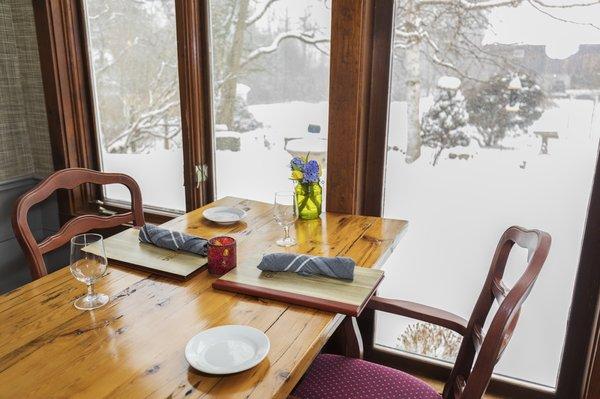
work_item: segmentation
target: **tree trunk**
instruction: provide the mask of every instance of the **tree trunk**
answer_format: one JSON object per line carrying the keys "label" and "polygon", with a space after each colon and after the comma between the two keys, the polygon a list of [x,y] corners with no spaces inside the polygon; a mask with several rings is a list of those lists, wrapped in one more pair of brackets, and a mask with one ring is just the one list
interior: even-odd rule
{"label": "tree trunk", "polygon": [[[407,115],[407,137],[406,162],[411,163],[415,161],[421,156],[420,118],[419,117],[421,81],[420,48],[420,39],[408,46],[405,52],[406,87]],[[414,1],[408,1],[405,8],[406,12],[405,17],[407,30],[412,31],[417,31],[419,12],[417,5]]]}
{"label": "tree trunk", "polygon": [[433,162],[433,166],[436,166],[439,158],[444,148],[443,146],[440,146],[436,151]]}
{"label": "tree trunk", "polygon": [[167,125],[164,126],[164,130],[163,145],[165,150],[170,150],[170,149],[169,129]]}
{"label": "tree trunk", "polygon": [[406,81],[407,121],[407,139],[406,162],[411,163],[415,161],[420,157],[421,153],[420,121],[419,114],[421,91],[420,76],[420,45],[417,43],[406,49],[405,57]]}
{"label": "tree trunk", "polygon": [[233,124],[238,76],[240,72],[241,58],[244,42],[244,38],[246,26],[246,21],[248,14],[249,0],[239,0],[234,33],[229,56],[225,80],[221,88],[220,105],[217,114],[217,119],[219,124],[226,124],[230,130]]}

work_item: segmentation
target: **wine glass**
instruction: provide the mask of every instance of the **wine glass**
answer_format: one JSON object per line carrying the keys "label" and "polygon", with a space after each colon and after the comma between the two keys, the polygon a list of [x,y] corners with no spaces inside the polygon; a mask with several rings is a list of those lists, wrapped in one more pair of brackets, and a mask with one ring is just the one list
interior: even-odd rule
{"label": "wine glass", "polygon": [[87,294],[79,298],[74,302],[74,306],[78,309],[83,310],[90,310],[98,308],[108,303],[109,297],[105,294],[94,292],[94,283],[103,276],[107,268],[107,260],[102,236],[98,234],[87,233],[75,236],[71,240],[70,263],[70,271],[76,279],[87,285],[88,290]]}
{"label": "wine glass", "polygon": [[276,241],[277,245],[285,247],[288,247],[296,244],[296,241],[290,236],[289,231],[290,226],[294,223],[298,216],[296,200],[295,199],[295,194],[291,192],[275,192],[274,213],[274,219],[284,228],[284,237]]}

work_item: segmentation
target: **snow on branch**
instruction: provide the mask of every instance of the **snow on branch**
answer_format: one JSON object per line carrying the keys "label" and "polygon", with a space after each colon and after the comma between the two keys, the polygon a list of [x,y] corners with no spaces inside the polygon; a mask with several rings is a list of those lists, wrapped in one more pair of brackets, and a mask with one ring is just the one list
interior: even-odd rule
{"label": "snow on branch", "polygon": [[106,147],[109,148],[126,138],[128,144],[136,132],[137,132],[155,127],[158,122],[172,109],[179,106],[178,92],[175,80],[168,85],[164,92],[159,96],[160,100],[156,103],[151,103],[134,113],[135,116],[129,127],[107,143]]}
{"label": "snow on branch", "polygon": [[289,39],[299,40],[304,43],[317,46],[317,44],[331,42],[328,37],[315,37],[306,33],[295,31],[288,32],[284,32],[276,36],[270,45],[258,48],[252,51],[241,64],[242,67],[251,61],[263,55],[275,52],[283,41]]}
{"label": "snow on branch", "polygon": [[[418,6],[427,5],[443,5],[458,6],[467,10],[477,10],[486,9],[504,6],[511,6],[515,7],[525,2],[524,0],[487,0],[478,2],[471,0],[418,0],[417,4]],[[529,3],[535,3],[541,7],[552,8],[568,8],[583,7],[600,4],[600,0],[593,0],[577,2],[569,2],[558,4],[551,4],[543,0],[530,0]]]}
{"label": "snow on branch", "polygon": [[550,8],[566,8],[585,7],[600,4],[600,0],[593,0],[586,2],[577,3],[559,4],[550,4],[545,1],[541,0],[534,0],[536,1],[534,2],[543,7]]}
{"label": "snow on branch", "polygon": [[435,64],[453,71],[463,78],[469,79],[474,81],[483,82],[481,80],[466,74],[460,70],[452,63],[448,61],[443,60],[441,52],[439,47],[431,37],[428,32],[422,32],[422,38],[424,38],[428,46],[433,51],[429,52],[426,51],[422,52]]}
{"label": "snow on branch", "polygon": [[522,0],[489,0],[477,2],[470,0],[419,0],[417,3],[418,6],[427,5],[443,5],[458,6],[464,9],[471,10],[476,10],[492,8],[503,6],[511,6],[516,7],[524,1]]}
{"label": "snow on branch", "polygon": [[[590,22],[580,22],[567,19],[559,17],[544,9],[541,7],[545,7],[540,0],[528,0],[529,4],[538,11],[543,14],[551,18],[561,22],[577,25],[584,26],[588,26],[596,30],[600,30],[600,26]],[[596,4],[600,4],[600,3],[593,3]]]}
{"label": "snow on branch", "polygon": [[269,0],[264,3],[262,7],[255,12],[254,15],[250,16],[245,22],[247,27],[253,24],[261,18],[263,17],[263,16],[267,11],[270,7],[271,5],[280,0]]}
{"label": "snow on branch", "polygon": [[414,40],[420,40],[422,37],[423,32],[419,31],[405,31],[401,29],[395,29],[395,35],[401,38],[409,41]]}

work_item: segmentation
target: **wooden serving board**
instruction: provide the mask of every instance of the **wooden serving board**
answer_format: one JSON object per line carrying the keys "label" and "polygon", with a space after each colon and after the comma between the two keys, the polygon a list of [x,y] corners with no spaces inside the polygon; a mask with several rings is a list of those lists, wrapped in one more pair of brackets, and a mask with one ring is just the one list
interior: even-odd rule
{"label": "wooden serving board", "polygon": [[[207,258],[202,256],[187,252],[180,252],[162,248],[149,244],[139,242],[138,235],[140,230],[131,228],[105,239],[104,244],[107,258],[130,267],[179,279],[187,279],[201,270],[207,265]],[[93,248],[90,248],[90,252],[93,252]]]}
{"label": "wooden serving board", "polygon": [[304,276],[291,272],[263,272],[257,268],[259,259],[240,265],[215,281],[212,286],[217,289],[270,299],[315,308],[320,310],[340,313],[350,316],[358,316],[384,277],[384,271],[360,267],[355,268],[353,281],[330,278],[323,276]]}

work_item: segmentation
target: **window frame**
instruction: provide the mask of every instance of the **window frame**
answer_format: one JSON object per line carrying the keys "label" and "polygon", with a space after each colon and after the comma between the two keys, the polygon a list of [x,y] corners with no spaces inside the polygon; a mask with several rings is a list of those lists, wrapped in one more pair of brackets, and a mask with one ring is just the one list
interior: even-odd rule
{"label": "window frame", "polygon": [[[82,167],[97,170],[101,169],[91,72],[83,0],[33,1],[42,70],[42,74],[55,170],[72,167]],[[210,79],[208,72],[208,52],[205,20],[207,16],[206,1],[174,1],[176,11],[177,49],[182,131],[186,212],[213,201],[213,181],[211,173],[200,175],[196,170],[204,171],[212,169],[212,119],[204,116],[211,114]],[[104,214],[120,211],[127,208],[127,204],[105,198],[101,187],[84,186],[67,193],[59,193],[61,221],[65,221],[75,216],[90,212]],[[144,212],[147,220],[154,223],[161,223],[183,214],[145,205]]]}

